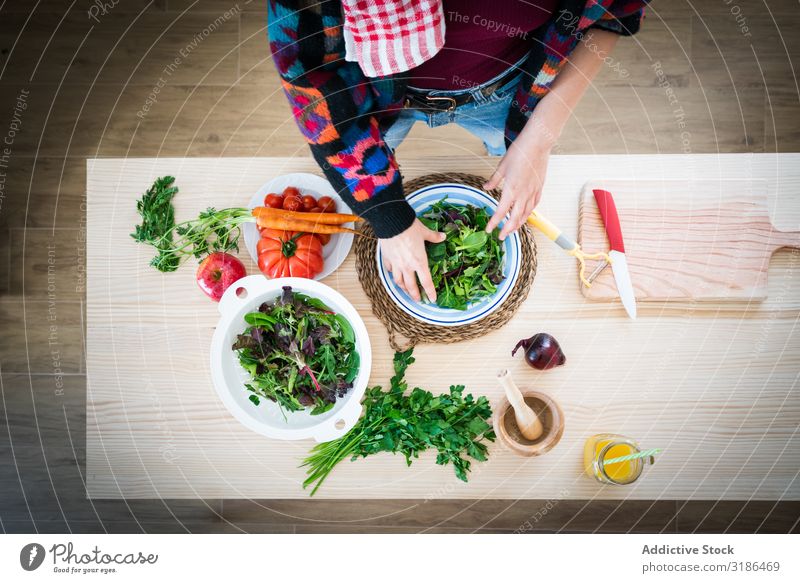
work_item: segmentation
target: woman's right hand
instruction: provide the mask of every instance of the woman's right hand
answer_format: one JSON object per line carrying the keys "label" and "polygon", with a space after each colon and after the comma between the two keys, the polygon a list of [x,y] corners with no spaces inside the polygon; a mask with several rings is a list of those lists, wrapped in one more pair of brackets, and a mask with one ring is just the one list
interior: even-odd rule
{"label": "woman's right hand", "polygon": [[446,237],[445,233],[437,232],[426,227],[420,220],[416,219],[409,228],[394,237],[380,240],[383,261],[385,269],[392,273],[394,281],[416,301],[421,301],[420,293],[417,283],[417,275],[430,302],[436,300],[436,292],[429,270],[425,245],[426,241],[437,243],[444,241]]}

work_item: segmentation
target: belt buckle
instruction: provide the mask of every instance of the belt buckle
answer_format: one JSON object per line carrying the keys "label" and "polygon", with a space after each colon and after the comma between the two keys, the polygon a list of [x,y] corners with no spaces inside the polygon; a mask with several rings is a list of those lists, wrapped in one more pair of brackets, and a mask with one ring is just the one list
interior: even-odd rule
{"label": "belt buckle", "polygon": [[449,102],[447,109],[442,110],[446,112],[451,112],[455,110],[457,105],[455,98],[447,96],[434,96],[426,95],[425,98],[426,100],[430,101]]}

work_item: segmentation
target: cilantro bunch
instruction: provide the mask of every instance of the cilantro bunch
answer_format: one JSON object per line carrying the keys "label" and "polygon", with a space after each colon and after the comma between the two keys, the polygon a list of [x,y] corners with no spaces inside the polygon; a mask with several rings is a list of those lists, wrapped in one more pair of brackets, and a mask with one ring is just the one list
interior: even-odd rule
{"label": "cilantro bunch", "polygon": [[446,233],[446,240],[439,243],[426,243],[429,266],[433,283],[437,293],[437,305],[443,308],[466,310],[470,304],[495,293],[499,284],[504,280],[503,269],[504,249],[498,237],[499,228],[488,234],[485,229],[491,217],[485,208],[471,205],[455,205],[443,199],[436,203],[419,218],[430,229]]}
{"label": "cilantro bunch", "polygon": [[339,439],[316,445],[301,466],[308,468],[304,488],[313,485],[312,495],[317,491],[325,479],[337,464],[349,457],[351,461],[381,452],[401,453],[409,466],[421,451],[431,448],[438,451],[436,463],[443,466],[452,463],[457,477],[466,482],[471,463],[466,457],[485,462],[488,453],[486,441],[494,441],[496,435],[488,421],[492,413],[490,405],[485,395],[475,400],[471,394],[464,395],[464,385],[451,386],[449,392],[438,396],[417,387],[405,395],[408,386],[404,378],[406,370],[414,361],[411,350],[394,354],[394,373],[389,391],[383,391],[380,386],[368,389],[363,404],[366,411],[353,429]]}

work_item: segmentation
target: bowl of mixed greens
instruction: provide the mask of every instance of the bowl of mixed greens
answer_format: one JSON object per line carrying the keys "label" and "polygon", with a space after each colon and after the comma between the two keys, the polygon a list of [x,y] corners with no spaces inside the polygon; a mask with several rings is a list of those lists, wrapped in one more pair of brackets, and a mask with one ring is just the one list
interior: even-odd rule
{"label": "bowl of mixed greens", "polygon": [[424,298],[418,303],[396,284],[391,273],[384,269],[380,247],[377,252],[378,272],[386,291],[402,310],[418,320],[440,326],[456,326],[469,324],[484,318],[499,308],[509,296],[519,275],[522,255],[520,238],[516,232],[500,242],[498,236],[504,221],[491,233],[486,233],[485,228],[491,216],[497,208],[497,201],[486,192],[461,184],[439,184],[425,187],[410,194],[407,199],[421,221],[433,230],[447,233],[445,242],[435,244],[427,243],[428,263],[437,293],[436,303]]}
{"label": "bowl of mixed greens", "polygon": [[230,287],[222,297],[219,308],[222,315],[213,337],[211,349],[211,371],[215,387],[222,401],[235,418],[248,428],[272,438],[287,440],[313,438],[320,442],[339,438],[355,424],[361,413],[361,399],[367,386],[371,363],[371,347],[364,323],[352,305],[338,292],[316,281],[302,278],[281,278],[270,280],[259,275],[243,278]]}

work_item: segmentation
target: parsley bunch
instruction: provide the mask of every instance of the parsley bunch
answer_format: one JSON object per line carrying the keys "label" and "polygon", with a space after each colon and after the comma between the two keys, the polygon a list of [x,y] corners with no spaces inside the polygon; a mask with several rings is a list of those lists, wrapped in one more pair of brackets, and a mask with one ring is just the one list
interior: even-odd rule
{"label": "parsley bunch", "polygon": [[457,477],[466,482],[471,463],[465,456],[484,462],[488,453],[485,441],[494,441],[496,435],[488,421],[492,412],[487,398],[482,396],[475,400],[471,394],[464,395],[464,386],[451,386],[449,392],[438,396],[416,387],[406,396],[408,386],[404,378],[406,369],[413,363],[412,350],[394,354],[394,373],[389,391],[383,391],[380,386],[368,389],[364,400],[365,414],[347,434],[338,439],[315,446],[302,465],[308,468],[304,488],[313,485],[312,495],[317,491],[327,476],[338,463],[349,457],[351,461],[381,452],[401,453],[409,466],[421,451],[431,448],[438,450],[436,463],[443,466],[452,463]]}

